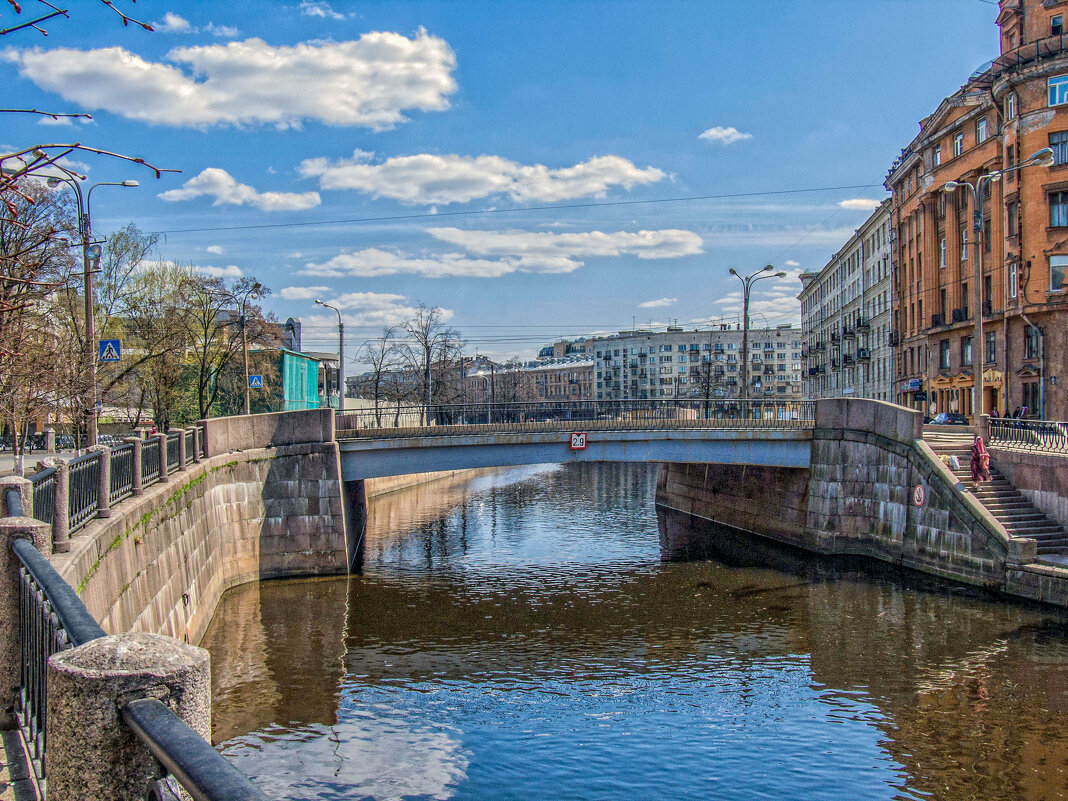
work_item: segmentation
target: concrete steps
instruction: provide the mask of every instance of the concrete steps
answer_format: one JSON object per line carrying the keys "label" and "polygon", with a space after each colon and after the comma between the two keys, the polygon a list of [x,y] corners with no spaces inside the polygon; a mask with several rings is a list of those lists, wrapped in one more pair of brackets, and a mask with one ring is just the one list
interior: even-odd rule
{"label": "concrete steps", "polygon": [[1007,480],[991,465],[992,480],[980,485],[978,489],[972,488],[970,470],[970,451],[974,436],[970,428],[962,427],[959,432],[941,427],[937,430],[924,430],[924,439],[938,456],[956,455],[960,463],[960,469],[951,471],[972,492],[974,496],[1004,527],[1011,536],[1037,540],[1039,554],[1068,554],[1068,532],[1037,509]]}

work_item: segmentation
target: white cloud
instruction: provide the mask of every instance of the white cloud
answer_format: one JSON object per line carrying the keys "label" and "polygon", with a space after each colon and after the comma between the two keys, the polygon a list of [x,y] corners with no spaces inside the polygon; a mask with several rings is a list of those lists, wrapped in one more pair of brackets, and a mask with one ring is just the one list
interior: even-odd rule
{"label": "white cloud", "polygon": [[[797,298],[801,287],[800,270],[787,268],[785,277],[762,280],[753,284],[750,302],[750,316],[764,315],[771,320],[800,317],[800,304]],[[712,303],[718,307],[721,314],[726,315],[735,314],[740,318],[743,307],[742,292],[733,290],[721,296]]]}
{"label": "white cloud", "polygon": [[496,278],[516,272],[551,274],[570,273],[582,267],[586,258],[631,255],[643,259],[666,259],[702,253],[702,239],[690,231],[669,229],[660,231],[563,233],[465,230],[454,228],[432,228],[427,232],[436,239],[459,247],[462,252],[412,255],[403,251],[372,248],[342,253],[323,263],[307,263],[301,274],[330,277],[374,277],[398,274],[412,274],[435,278],[444,277],[469,277]]}
{"label": "white cloud", "polygon": [[743,133],[732,127],[721,127],[717,126],[709,129],[700,134],[698,138],[707,141],[727,145],[752,138],[752,134]]}
{"label": "white cloud", "polygon": [[73,118],[69,117],[58,117],[42,116],[38,121],[38,125],[49,126],[73,127]]}
{"label": "white cloud", "polygon": [[190,269],[205,276],[233,280],[240,278],[244,275],[243,271],[236,265],[230,265],[222,267],[193,265]]}
{"label": "white cloud", "polygon": [[201,173],[185,182],[180,189],[169,190],[158,195],[162,199],[169,201],[184,201],[206,195],[215,198],[213,205],[250,205],[265,211],[284,211],[303,210],[320,205],[320,196],[317,192],[295,193],[271,192],[259,192],[249,185],[240,184],[224,170],[217,168],[206,168]]}
{"label": "white cloud", "polygon": [[787,260],[783,262],[783,266],[788,267],[799,267],[800,263],[794,260]]}
{"label": "white cloud", "polygon": [[334,10],[329,3],[321,0],[302,0],[299,7],[301,15],[305,16],[316,17],[334,20],[345,20],[345,15]]}
{"label": "white cloud", "polygon": [[205,29],[217,38],[235,38],[240,34],[240,30],[233,26],[221,25],[217,25],[213,22],[209,22]]}
{"label": "white cloud", "polygon": [[462,203],[492,196],[506,196],[517,202],[529,201],[550,202],[589,196],[602,196],[613,186],[631,187],[661,181],[666,174],[654,167],[640,168],[628,160],[617,156],[599,156],[569,167],[551,169],[541,164],[525,165],[497,156],[474,156],[420,154],[390,158],[380,163],[372,163],[373,153],[357,150],[352,158],[331,162],[325,158],[316,158],[303,161],[299,171],[306,177],[318,177],[320,189],[335,190],[354,190],[411,204],[441,204]]}
{"label": "white cloud", "polygon": [[[327,301],[341,309],[344,322],[352,326],[373,326],[398,325],[415,315],[418,310],[404,295],[384,293],[363,292],[361,293],[346,293],[332,298]],[[326,326],[336,326],[336,315],[318,317],[314,316],[310,318],[310,322]],[[454,317],[454,311],[447,309],[441,309],[441,320],[448,321]]]}
{"label": "white cloud", "polygon": [[320,298],[331,291],[330,287],[322,286],[315,286],[305,287],[292,286],[282,288],[278,293],[284,300],[312,300]]}
{"label": "white cloud", "polygon": [[224,247],[217,245],[212,245],[205,248],[206,252],[211,253],[217,255],[221,255],[225,253]]}
{"label": "white cloud", "polygon": [[167,12],[161,22],[155,22],[154,26],[157,31],[164,33],[184,34],[196,31],[187,20],[172,12]]}
{"label": "white cloud", "polygon": [[638,304],[638,308],[660,308],[670,306],[677,302],[677,298],[665,298],[647,301]]}
{"label": "white cloud", "polygon": [[448,96],[456,90],[454,53],[444,40],[420,30],[411,38],[392,32],[370,32],[353,41],[304,43],[274,47],[259,39],[172,49],[165,58],[172,64],[149,61],[118,46],[90,50],[29,48],[0,50],[0,59],[17,65],[20,75],[86,109],[104,109],[141,122],[179,126],[272,124],[280,128],[299,126],[303,120],[318,120],[331,125],[362,126],[382,131],[405,121],[404,110],[436,111],[448,108]]}
{"label": "white cloud", "polygon": [[838,203],[839,207],[844,209],[855,210],[871,211],[875,209],[881,204],[882,200],[859,198],[852,198]]}

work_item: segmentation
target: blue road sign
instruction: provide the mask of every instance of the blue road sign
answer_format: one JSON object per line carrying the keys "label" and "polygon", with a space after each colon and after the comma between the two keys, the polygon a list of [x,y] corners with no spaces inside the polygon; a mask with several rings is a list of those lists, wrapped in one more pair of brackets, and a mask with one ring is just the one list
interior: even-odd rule
{"label": "blue road sign", "polygon": [[98,362],[119,362],[121,359],[121,340],[117,339],[98,340]]}
{"label": "blue road sign", "polygon": [[249,377],[249,388],[263,388],[263,382],[262,375],[256,374],[251,374]]}

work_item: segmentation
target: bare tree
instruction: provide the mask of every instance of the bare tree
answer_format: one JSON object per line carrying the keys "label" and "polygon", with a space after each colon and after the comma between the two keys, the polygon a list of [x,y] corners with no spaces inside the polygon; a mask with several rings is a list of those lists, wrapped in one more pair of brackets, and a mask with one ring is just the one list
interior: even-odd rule
{"label": "bare tree", "polygon": [[441,384],[441,396],[457,395],[458,391],[450,391],[450,376],[447,372],[450,359],[455,360],[461,354],[464,343],[458,331],[445,325],[441,307],[429,307],[421,301],[414,316],[405,322],[403,326],[410,339],[402,345],[401,352],[404,360],[413,372],[417,370],[420,376],[418,396],[424,404],[427,416],[435,398],[436,384]]}
{"label": "bare tree", "polygon": [[381,403],[389,396],[389,374],[396,371],[400,365],[395,327],[387,326],[383,328],[381,337],[365,342],[358,351],[357,358],[371,367],[363,382],[363,389],[373,399],[376,426],[381,426]]}

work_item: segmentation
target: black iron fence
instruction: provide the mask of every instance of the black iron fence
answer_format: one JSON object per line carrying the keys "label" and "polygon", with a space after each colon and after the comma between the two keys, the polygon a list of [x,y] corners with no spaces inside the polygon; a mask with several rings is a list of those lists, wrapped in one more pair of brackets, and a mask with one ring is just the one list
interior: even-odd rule
{"label": "black iron fence", "polygon": [[33,516],[40,521],[51,524],[54,516],[56,483],[56,475],[57,471],[55,467],[49,467],[29,477],[33,488]]}
{"label": "black iron fence", "polygon": [[72,534],[93,518],[99,506],[100,465],[101,452],[94,452],[75,459],[69,463],[69,530]]}
{"label": "black iron fence", "polygon": [[114,504],[133,494],[134,481],[133,469],[134,457],[134,444],[126,444],[112,449],[110,453],[109,503]]}
{"label": "black iron fence", "polygon": [[1068,455],[1068,422],[1021,420],[1009,418],[994,418],[989,421],[989,444],[994,446],[1029,451],[1063,455]]}
{"label": "black iron fence", "polygon": [[338,436],[399,436],[403,429],[418,429],[421,435],[445,435],[464,433],[464,429],[501,431],[606,430],[675,428],[811,428],[814,424],[815,403],[811,401],[735,400],[666,399],[658,400],[586,401],[475,404],[444,404],[391,406],[345,413],[337,418]]}
{"label": "black iron fence", "polygon": [[142,442],[141,467],[141,472],[142,486],[147,486],[159,480],[161,473],[160,450],[159,439],[149,439]]}
{"label": "black iron fence", "polygon": [[168,472],[172,471],[178,468],[180,463],[180,434],[170,434],[167,438],[167,462]]}
{"label": "black iron fence", "polygon": [[39,780],[43,783],[47,776],[47,694],[46,671],[48,658],[58,652],[106,635],[73,590],[28,539],[15,539],[12,548],[19,561],[20,682],[16,698],[16,717],[28,748],[30,757]]}

